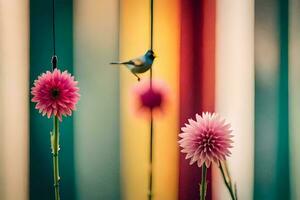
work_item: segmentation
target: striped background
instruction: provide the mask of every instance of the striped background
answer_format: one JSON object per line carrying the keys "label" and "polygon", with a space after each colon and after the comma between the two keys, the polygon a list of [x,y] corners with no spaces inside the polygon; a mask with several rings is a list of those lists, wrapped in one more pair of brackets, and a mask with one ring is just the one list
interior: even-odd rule
{"label": "striped background", "polygon": [[[154,50],[158,56],[153,67],[154,78],[162,79],[169,87],[170,95],[165,115],[154,120],[154,200],[199,200],[200,169],[190,165],[179,152],[177,141],[180,128],[189,117],[193,117],[196,112],[217,111],[233,125],[235,142],[232,156],[228,160],[233,180],[237,182],[239,199],[248,200],[300,199],[300,154],[297,149],[300,144],[299,126],[300,92],[300,61],[298,56],[300,49],[300,0],[154,0]],[[81,97],[78,108],[73,117],[65,118],[61,126],[61,199],[81,199],[85,200],[108,199],[147,200],[149,133],[148,121],[135,115],[132,103],[132,88],[137,84],[136,79],[124,68],[110,67],[108,63],[114,60],[130,58],[144,53],[149,48],[150,0],[56,0],[57,52],[60,69],[67,70],[75,75],[79,82]],[[33,0],[0,0],[0,187],[0,200],[53,199],[52,182],[52,171],[49,136],[52,121],[40,116],[30,101],[29,90],[37,76],[50,68],[52,52],[52,2]],[[209,170],[209,184],[208,199],[224,200],[229,198],[217,168]],[[147,78],[149,73],[141,77]]]}

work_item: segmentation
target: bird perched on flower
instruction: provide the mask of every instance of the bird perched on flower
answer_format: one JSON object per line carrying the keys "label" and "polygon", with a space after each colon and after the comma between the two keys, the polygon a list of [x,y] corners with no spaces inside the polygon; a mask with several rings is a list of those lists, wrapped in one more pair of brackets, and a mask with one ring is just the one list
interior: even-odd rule
{"label": "bird perched on flower", "polygon": [[226,160],[226,156],[228,156],[232,153],[228,150],[233,147],[232,146],[233,141],[230,139],[234,136],[231,135],[231,125],[226,123],[218,114],[214,113],[202,113],[202,116],[196,114],[196,121],[189,119],[187,124],[183,127],[181,129],[183,132],[178,136],[182,139],[178,142],[182,148],[181,152],[186,153],[186,159],[190,159],[190,164],[197,163],[198,167],[201,167],[205,162],[205,166],[208,168],[212,162],[213,162],[219,165],[219,161],[223,161]]}
{"label": "bird perched on flower", "polygon": [[135,76],[139,79],[137,80],[140,81],[140,77],[136,74],[140,74],[145,72],[149,70],[152,66],[154,60],[156,56],[152,50],[148,50],[144,55],[134,59],[128,60],[130,61],[120,62],[113,62],[109,64],[120,65],[126,65],[127,67],[131,72]]}
{"label": "bird perched on flower", "polygon": [[71,115],[72,111],[76,109],[76,105],[80,97],[79,93],[79,89],[77,86],[78,82],[74,80],[74,77],[66,71],[62,72],[58,69],[54,69],[53,72],[48,71],[39,76],[37,80],[34,81],[34,85],[31,90],[31,94],[33,95],[32,101],[37,103],[35,107],[44,116],[45,114],[49,118],[52,116],[56,116],[61,122],[62,116]]}

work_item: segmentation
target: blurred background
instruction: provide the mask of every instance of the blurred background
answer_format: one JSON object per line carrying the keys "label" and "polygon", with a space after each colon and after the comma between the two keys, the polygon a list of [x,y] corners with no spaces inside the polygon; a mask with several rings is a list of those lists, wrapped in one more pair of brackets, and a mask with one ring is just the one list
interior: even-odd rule
{"label": "blurred background", "polygon": [[[300,154],[297,148],[300,144],[300,111],[300,8],[300,0],[154,0],[154,50],[158,56],[153,66],[153,78],[164,81],[169,90],[168,103],[163,115],[154,119],[154,135],[153,186],[154,200],[199,200],[199,186],[201,170],[195,166],[191,166],[178,151],[178,135],[186,120],[203,111],[217,111],[232,124],[235,144],[231,156],[228,160],[232,178],[237,184],[239,199],[250,200],[300,199]],[[150,0],[56,0],[56,43],[59,68],[74,74],[79,83],[81,97],[77,110],[72,117],[64,118],[60,126],[61,138],[60,164],[61,182],[61,199],[96,200],[100,199],[113,200],[146,200],[148,183],[149,123],[147,119],[137,116],[133,104],[133,89],[138,83],[135,77],[123,67],[110,67],[109,62],[117,60],[124,60],[141,55],[149,49],[150,25]],[[26,0],[0,0],[0,200],[53,200],[52,156],[50,152],[50,132],[52,128],[52,121],[40,115],[31,102],[30,89],[38,75],[51,69],[52,45],[52,1]],[[221,200],[230,199],[221,179],[218,169],[214,167],[208,173],[209,184],[208,199]],[[147,71],[141,79],[150,77]]]}

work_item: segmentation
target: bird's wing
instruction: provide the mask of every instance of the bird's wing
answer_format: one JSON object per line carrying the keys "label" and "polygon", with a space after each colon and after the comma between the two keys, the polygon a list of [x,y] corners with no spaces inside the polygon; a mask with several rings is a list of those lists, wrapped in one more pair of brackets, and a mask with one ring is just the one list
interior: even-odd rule
{"label": "bird's wing", "polygon": [[135,66],[140,66],[144,65],[145,61],[144,60],[140,58],[135,58],[137,59],[133,59],[132,62],[133,62]]}
{"label": "bird's wing", "polygon": [[145,65],[143,64],[146,63],[142,60],[144,59],[138,58],[134,59],[133,59],[129,61],[121,63],[124,64],[133,65],[138,67],[139,66]]}

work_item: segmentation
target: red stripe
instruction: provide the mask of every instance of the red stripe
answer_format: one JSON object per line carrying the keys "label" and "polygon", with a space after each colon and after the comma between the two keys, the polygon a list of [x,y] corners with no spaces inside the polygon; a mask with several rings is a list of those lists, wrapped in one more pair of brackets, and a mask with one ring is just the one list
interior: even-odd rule
{"label": "red stripe", "polygon": [[[200,113],[204,111],[214,111],[215,95],[215,30],[216,8],[216,0],[181,0],[181,41],[180,64],[180,126],[183,126],[187,119],[195,116],[195,113]],[[197,165],[190,166],[188,160],[185,160],[185,155],[180,154],[179,190],[179,200],[199,200],[199,186],[201,175],[201,169],[196,166]],[[207,199],[211,199],[211,170],[208,170],[208,177],[209,183],[208,188]]]}

